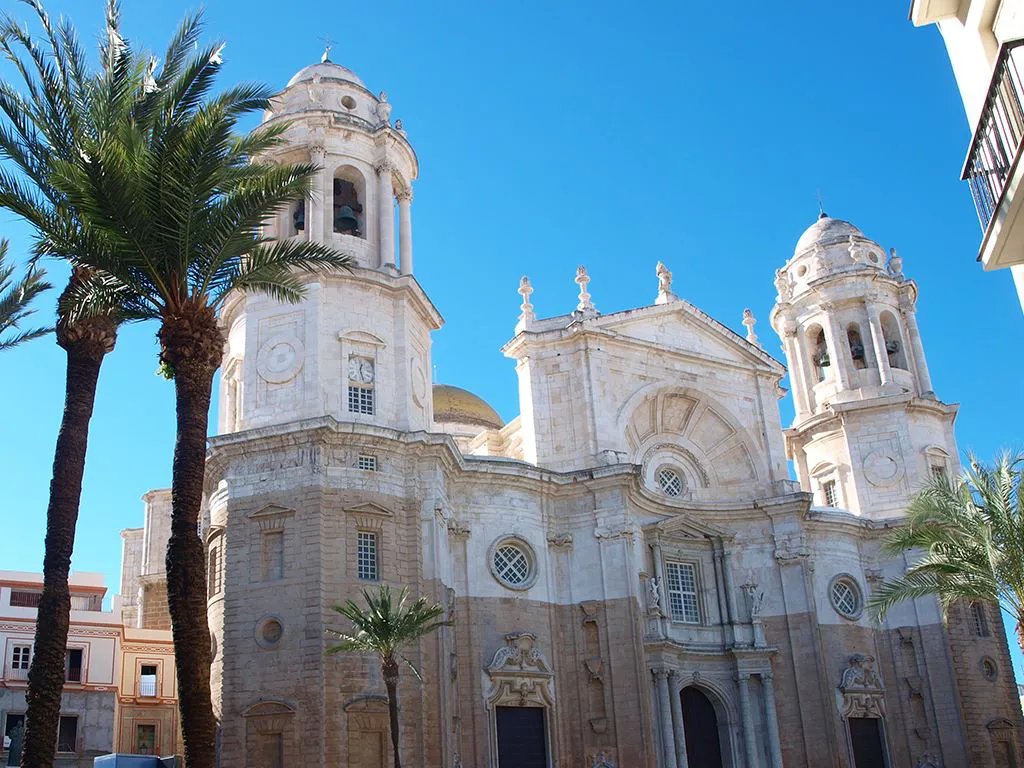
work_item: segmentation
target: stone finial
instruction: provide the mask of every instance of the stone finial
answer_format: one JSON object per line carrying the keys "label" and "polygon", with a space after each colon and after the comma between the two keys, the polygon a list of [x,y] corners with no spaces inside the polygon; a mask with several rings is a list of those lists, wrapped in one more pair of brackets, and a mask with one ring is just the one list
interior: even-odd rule
{"label": "stone finial", "polygon": [[677,300],[677,296],[671,291],[672,277],[672,273],[660,260],[656,267],[656,274],[658,278],[658,294],[655,301],[656,305],[666,304]]}
{"label": "stone finial", "polygon": [[891,247],[889,250],[889,272],[895,277],[899,279],[903,279],[902,263],[903,263],[902,257],[899,256],[895,248]]}
{"label": "stone finial", "polygon": [[756,323],[756,319],[752,312],[748,307],[743,312],[742,324],[746,327],[746,340],[750,343],[760,347],[759,341],[754,329]]}
{"label": "stone finial", "polygon": [[387,100],[387,92],[381,91],[379,95],[377,104],[375,106],[375,112],[382,124],[389,125],[392,106]]}
{"label": "stone finial", "polygon": [[778,294],[778,299],[780,302],[787,301],[791,298],[792,293],[792,289],[788,279],[787,273],[781,269],[777,269],[775,276],[775,284]]}
{"label": "stone finial", "polygon": [[523,275],[520,281],[518,291],[522,298],[521,310],[516,328],[517,331],[528,329],[536,319],[533,306],[530,300],[530,295],[534,292],[528,276]]}
{"label": "stone finial", "polygon": [[584,265],[579,265],[576,273],[575,282],[580,286],[579,301],[576,311],[586,316],[593,316],[597,314],[596,308],[591,300],[591,295],[586,288],[591,280]]}
{"label": "stone finial", "polygon": [[401,119],[396,119],[394,127],[402,136],[406,136],[406,131],[404,130],[403,123]]}

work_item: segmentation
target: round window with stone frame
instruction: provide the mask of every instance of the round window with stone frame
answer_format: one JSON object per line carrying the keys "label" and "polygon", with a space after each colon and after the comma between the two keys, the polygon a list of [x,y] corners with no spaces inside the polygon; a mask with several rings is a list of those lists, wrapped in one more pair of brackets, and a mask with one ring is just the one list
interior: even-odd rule
{"label": "round window with stone frame", "polygon": [[516,535],[506,535],[496,540],[489,549],[488,558],[490,570],[495,579],[505,587],[514,590],[527,590],[534,584],[537,578],[537,560],[532,548],[526,540]]}
{"label": "round window with stone frame", "polygon": [[980,663],[981,671],[984,678],[985,679],[990,682],[995,682],[998,678],[998,667],[994,660],[988,657],[983,657]]}
{"label": "round window with stone frame", "polygon": [[670,466],[665,466],[658,469],[655,479],[661,491],[666,495],[672,497],[677,497],[683,494],[685,489],[685,485],[682,474],[676,469]]}
{"label": "round window with stone frame", "polygon": [[256,642],[261,648],[268,649],[272,649],[278,647],[283,639],[284,631],[283,624],[279,618],[275,616],[269,616],[257,622],[255,637]]}
{"label": "round window with stone frame", "polygon": [[833,578],[829,586],[829,599],[834,610],[846,619],[853,620],[859,619],[863,610],[863,600],[861,590],[855,579],[847,574],[840,574]]}

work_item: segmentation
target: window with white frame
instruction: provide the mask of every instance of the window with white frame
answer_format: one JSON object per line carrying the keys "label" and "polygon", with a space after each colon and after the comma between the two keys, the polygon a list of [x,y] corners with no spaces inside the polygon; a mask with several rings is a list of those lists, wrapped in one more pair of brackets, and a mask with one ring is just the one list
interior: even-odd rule
{"label": "window with white frame", "polygon": [[825,505],[829,507],[836,507],[838,502],[836,480],[827,480],[822,485],[822,492]]}
{"label": "window with white frame", "polygon": [[829,596],[833,607],[839,614],[848,619],[855,620],[860,617],[863,606],[863,602],[859,586],[853,578],[847,575],[839,575],[832,580],[829,590]]}
{"label": "window with white frame", "polygon": [[374,389],[375,377],[375,367],[374,360],[368,357],[353,355],[349,357],[347,401],[348,411],[352,413],[371,415],[375,413],[375,393]]}
{"label": "window with white frame", "polygon": [[379,577],[378,566],[378,538],[376,532],[360,531],[357,534],[357,575],[360,580],[376,581]]}
{"label": "window with white frame", "polygon": [[697,592],[696,570],[693,564],[669,561],[665,563],[667,582],[667,592],[670,611],[673,620],[682,622],[695,624],[700,622],[700,616]]}
{"label": "window with white frame", "polygon": [[674,497],[681,495],[684,489],[684,484],[681,476],[677,471],[668,467],[658,470],[657,481],[659,486],[664,493],[669,496]]}
{"label": "window with white frame", "polygon": [[26,671],[30,668],[32,645],[13,645],[12,655],[11,670],[22,670]]}
{"label": "window with white frame", "polygon": [[377,471],[377,457],[370,455],[359,455],[357,459],[357,467],[359,470],[370,471]]}
{"label": "window with white frame", "polygon": [[154,697],[157,695],[158,675],[158,667],[154,664],[143,664],[140,666],[139,687],[139,696],[146,697]]}

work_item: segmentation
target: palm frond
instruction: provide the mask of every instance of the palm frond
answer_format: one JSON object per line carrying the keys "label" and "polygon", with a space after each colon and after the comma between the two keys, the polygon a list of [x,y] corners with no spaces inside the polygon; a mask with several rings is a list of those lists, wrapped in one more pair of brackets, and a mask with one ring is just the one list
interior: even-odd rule
{"label": "palm frond", "polygon": [[23,328],[25,321],[37,311],[30,306],[40,294],[52,287],[44,280],[45,272],[32,266],[19,278],[15,277],[16,267],[7,262],[9,245],[7,240],[0,240],[0,351],[8,350],[30,340],[46,335],[52,328],[41,327]]}

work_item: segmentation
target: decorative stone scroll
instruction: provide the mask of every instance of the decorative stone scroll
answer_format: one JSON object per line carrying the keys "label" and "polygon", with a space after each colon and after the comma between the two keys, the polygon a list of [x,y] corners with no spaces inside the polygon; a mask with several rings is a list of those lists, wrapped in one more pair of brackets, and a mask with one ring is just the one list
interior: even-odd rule
{"label": "decorative stone scroll", "polygon": [[528,632],[505,634],[505,645],[496,651],[492,660],[485,670],[491,682],[491,688],[486,697],[489,706],[532,706],[547,707],[553,703],[552,685],[554,674],[545,656],[536,645],[536,635]]}
{"label": "decorative stone scroll", "polygon": [[875,658],[869,655],[855,654],[849,658],[849,666],[844,670],[839,687],[842,697],[840,708],[841,713],[844,717],[881,718],[885,716],[885,689],[877,673],[873,668]]}

